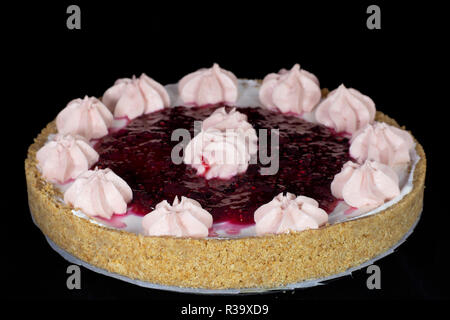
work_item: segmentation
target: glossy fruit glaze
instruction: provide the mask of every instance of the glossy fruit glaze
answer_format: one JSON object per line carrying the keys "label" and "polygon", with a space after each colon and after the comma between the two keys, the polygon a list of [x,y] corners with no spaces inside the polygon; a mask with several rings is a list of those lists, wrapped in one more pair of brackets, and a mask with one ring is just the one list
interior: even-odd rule
{"label": "glossy fruit glaze", "polygon": [[346,161],[350,160],[348,139],[323,126],[311,123],[294,116],[277,113],[259,108],[239,108],[239,111],[247,115],[249,121],[255,129],[279,129],[279,171],[274,175],[261,175],[260,168],[269,166],[260,163],[250,164],[247,171],[228,180],[213,179],[209,180],[197,175],[194,169],[184,164],[175,164],[171,159],[172,149],[181,141],[171,141],[172,132],[180,127],[190,131],[192,138],[194,133],[194,121],[202,120],[211,114],[217,106],[193,108],[180,107],[169,108],[140,117],[130,122],[126,127],[99,140],[95,147],[100,155],[98,163],[94,165],[103,168],[109,167],[129,184],[133,191],[133,200],[130,206],[133,212],[143,215],[153,210],[156,204],[163,200],[173,201],[175,196],[185,196],[196,200],[214,216],[214,222],[227,222],[244,225],[254,224],[253,216],[255,209],[270,201],[282,191],[315,198],[319,203],[320,207],[330,213],[337,204],[337,199],[332,196],[330,189],[331,182]]}

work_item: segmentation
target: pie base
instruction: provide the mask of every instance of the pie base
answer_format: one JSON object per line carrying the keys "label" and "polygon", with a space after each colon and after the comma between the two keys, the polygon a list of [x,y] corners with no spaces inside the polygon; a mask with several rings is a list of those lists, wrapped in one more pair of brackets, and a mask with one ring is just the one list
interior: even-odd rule
{"label": "pie base", "polygon": [[322,278],[318,279],[310,279],[299,282],[271,288],[246,288],[216,289],[194,288],[187,287],[171,286],[156,284],[140,280],[132,279],[116,273],[112,273],[108,271],[91,265],[73,256],[60,248],[47,237],[45,237],[51,248],[59,254],[66,260],[73,264],[80,265],[92,271],[146,288],[184,293],[216,295],[258,294],[271,293],[278,291],[294,290],[300,288],[307,288],[325,284],[328,281],[350,275],[355,271],[366,267],[373,264],[378,260],[394,252],[396,248],[402,244],[414,230],[420,219],[420,215],[419,217],[411,228],[404,236],[401,240],[388,250],[377,256],[355,267],[350,268],[343,272]]}
{"label": "pie base", "polygon": [[[25,164],[29,206],[35,222],[45,235],[60,248],[75,257],[95,267],[133,279],[166,286],[214,289],[253,288],[272,288],[314,279],[324,278],[341,273],[368,261],[390,249],[404,237],[418,219],[422,210],[426,167],[426,157],[422,147],[416,140],[416,151],[420,158],[415,168],[412,190],[397,203],[377,214],[313,230],[284,234],[232,239],[195,239],[145,236],[104,227],[90,222],[73,214],[70,207],[56,200],[62,194],[42,178],[37,168],[36,153],[45,143],[49,134],[56,133],[55,120],[41,132],[30,147]],[[377,111],[376,120],[399,126],[394,120]]]}

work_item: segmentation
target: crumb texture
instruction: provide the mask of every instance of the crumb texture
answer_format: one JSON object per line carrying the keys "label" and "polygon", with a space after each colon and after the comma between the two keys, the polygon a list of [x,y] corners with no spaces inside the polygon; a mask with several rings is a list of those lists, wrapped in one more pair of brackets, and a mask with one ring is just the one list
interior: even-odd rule
{"label": "crumb texture", "polygon": [[[25,165],[29,204],[30,209],[37,224],[44,234],[60,247],[80,259],[97,267],[135,279],[163,285],[212,289],[266,287],[273,287],[336,274],[367,261],[392,247],[405,235],[418,218],[422,208],[426,165],[426,157],[422,147],[416,140],[416,150],[421,159],[416,166],[414,174],[414,188],[398,203],[375,215],[329,226],[319,229],[287,234],[226,240],[212,239],[188,239],[164,237],[149,237],[106,228],[89,222],[72,214],[70,207],[55,200],[55,196],[61,196],[53,186],[42,178],[36,166],[36,152],[46,141],[49,134],[57,132],[54,120],[41,132],[30,147]],[[397,126],[396,121],[377,111],[376,120]]]}

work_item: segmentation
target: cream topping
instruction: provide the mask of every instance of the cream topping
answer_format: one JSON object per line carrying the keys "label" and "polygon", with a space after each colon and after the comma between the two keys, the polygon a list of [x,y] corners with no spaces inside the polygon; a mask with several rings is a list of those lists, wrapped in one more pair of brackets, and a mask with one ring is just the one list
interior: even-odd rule
{"label": "cream topping", "polygon": [[89,140],[100,138],[108,134],[108,128],[112,126],[113,120],[113,116],[106,106],[101,101],[94,97],[85,96],[84,99],[76,99],[71,101],[56,117],[56,125],[59,133],[64,134],[77,134],[82,136]]}
{"label": "cream topping", "polygon": [[89,170],[78,176],[72,185],[64,192],[64,201],[68,204],[80,209],[89,216],[98,216],[103,218],[110,219],[113,214],[125,214],[127,211],[127,205],[132,199],[132,190],[124,180],[118,176],[110,169],[97,169]]}
{"label": "cream topping", "polygon": [[36,156],[42,176],[49,181],[62,184],[74,179],[82,173],[88,170],[92,165],[98,161],[99,155],[89,144],[87,140],[81,136],[68,134],[67,135],[57,134],[41,148],[37,152]]}
{"label": "cream topping", "polygon": [[367,160],[374,160],[393,167],[411,162],[410,151],[414,146],[414,141],[410,134],[406,131],[381,122],[375,122],[361,129],[355,133],[350,141],[351,145],[349,151],[351,156],[360,163],[362,163]]}
{"label": "cream topping", "polygon": [[[410,170],[405,169],[405,182],[400,185],[401,189],[401,194],[368,212],[360,212],[360,210],[355,210],[350,213],[347,212],[351,207],[342,200],[339,204],[328,216],[330,224],[335,224],[368,216],[375,214],[397,203],[413,189],[413,179],[415,168],[420,159],[414,148],[411,151],[412,161],[410,165]],[[73,214],[81,218],[87,219],[92,223],[100,225],[103,227],[121,230],[138,234],[142,234],[142,217],[131,214],[118,217],[126,226],[124,227],[119,227],[104,220],[98,220],[90,219],[80,210],[72,209]],[[260,86],[259,82],[252,80],[239,80],[239,98],[235,105],[245,107],[259,104],[258,94]],[[250,226],[242,229],[238,232],[235,232],[236,225],[229,223],[216,223],[213,227],[211,237],[227,239],[231,238],[250,237],[256,235],[255,226]],[[170,84],[165,87],[171,98],[172,106],[183,104],[178,94],[178,84]],[[61,185],[57,183],[53,185],[62,192],[71,184]],[[54,198],[62,203],[63,199]],[[228,230],[232,231],[229,234]]]}
{"label": "cream topping", "polygon": [[246,146],[245,135],[236,131],[230,130],[225,132],[213,129],[201,132],[191,140],[185,149],[184,162],[196,169],[199,175],[204,175],[206,179],[218,178],[223,179],[228,179],[247,170],[251,156]]}
{"label": "cream topping", "polygon": [[358,130],[373,122],[375,117],[376,110],[374,102],[367,96],[352,88],[346,88],[342,83],[338,88],[330,92],[328,95],[318,106],[315,113],[316,120],[320,123],[328,127],[332,128],[338,132],[346,132],[352,134]]}
{"label": "cream topping", "polygon": [[201,132],[194,137],[185,148],[183,161],[197,170],[198,175],[204,175],[206,179],[218,178],[223,179],[228,179],[247,170],[252,155],[257,154],[257,137],[255,129],[247,121],[247,116],[233,109],[228,114],[224,108],[219,108],[203,121]]}
{"label": "cream topping", "polygon": [[171,205],[165,200],[157,204],[154,210],[143,217],[142,224],[145,235],[158,236],[165,236],[186,237],[199,238],[208,236],[208,231],[212,226],[213,220],[212,216],[208,211],[204,210],[198,202],[192,199],[182,196],[180,202],[177,196]]}
{"label": "cream topping", "polygon": [[352,207],[357,208],[362,212],[367,212],[377,207],[394,198],[400,194],[399,181],[398,177],[394,170],[388,166],[376,161],[367,160],[362,165],[349,161],[345,163],[340,173],[337,174],[331,184],[332,195],[339,199],[343,199],[346,203]]}
{"label": "cream topping", "polygon": [[247,120],[247,115],[235,110],[236,108],[231,109],[228,114],[224,106],[215,110],[210,116],[203,120],[202,125],[202,130],[206,130],[212,128],[222,131],[230,130],[235,130],[233,129],[244,131],[250,130],[254,130],[250,123]]}
{"label": "cream topping", "polygon": [[102,100],[105,105],[113,112],[115,117],[128,117],[128,119],[135,119],[143,114],[147,114],[164,108],[170,106],[170,98],[165,88],[157,82],[143,73],[138,79],[134,75],[132,79],[126,78],[118,79],[113,86],[105,91]]}
{"label": "cream topping", "polygon": [[323,209],[319,208],[317,201],[311,198],[303,196],[296,196],[288,192],[285,197],[282,192],[270,202],[261,206],[255,211],[254,218],[256,225],[256,234],[260,235],[264,234],[279,233],[286,233],[292,231],[302,231],[308,229],[316,229],[328,222],[328,215]]}
{"label": "cream topping", "polygon": [[278,110],[284,113],[292,113],[301,114],[305,112],[311,112],[320,100],[321,96],[321,92],[318,79],[311,73],[305,70],[301,69],[299,64],[295,64],[292,69],[288,71],[284,69],[280,70],[279,73],[272,73],[267,75],[263,80],[259,93],[259,99],[266,108],[273,110]]}
{"label": "cream topping", "polygon": [[220,103],[233,104],[237,101],[238,95],[238,84],[237,79],[234,74],[219,67],[219,66],[216,62],[211,69],[204,68],[187,75],[180,80],[178,86],[180,97],[184,104],[191,105],[195,105],[199,106]]}

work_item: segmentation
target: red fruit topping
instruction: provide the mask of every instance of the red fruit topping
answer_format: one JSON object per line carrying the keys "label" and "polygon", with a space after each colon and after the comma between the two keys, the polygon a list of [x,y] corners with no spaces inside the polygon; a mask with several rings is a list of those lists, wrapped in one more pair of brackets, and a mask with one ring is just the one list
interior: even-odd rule
{"label": "red fruit topping", "polygon": [[193,138],[194,120],[202,120],[211,114],[216,107],[198,108],[175,107],[166,109],[142,116],[130,122],[126,127],[99,140],[95,147],[100,156],[98,163],[93,165],[102,168],[109,167],[129,184],[133,191],[133,200],[131,206],[134,212],[145,214],[153,210],[156,204],[163,200],[172,201],[175,196],[185,196],[196,200],[214,216],[214,222],[226,222],[249,225],[254,223],[253,216],[255,209],[270,201],[282,191],[315,198],[322,209],[331,212],[337,204],[337,199],[332,196],[330,189],[331,182],[346,161],[350,160],[348,139],[321,125],[313,124],[298,118],[258,108],[240,108],[239,111],[247,115],[249,121],[255,129],[280,129],[279,169],[276,175],[261,176],[260,169],[268,165],[250,164],[247,171],[228,180],[213,179],[209,180],[197,175],[194,169],[184,164],[174,164],[171,159],[172,148],[180,142],[171,140],[171,135],[174,130],[180,128],[189,129]]}

